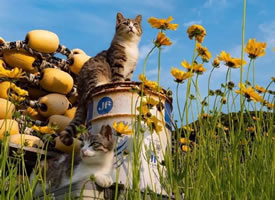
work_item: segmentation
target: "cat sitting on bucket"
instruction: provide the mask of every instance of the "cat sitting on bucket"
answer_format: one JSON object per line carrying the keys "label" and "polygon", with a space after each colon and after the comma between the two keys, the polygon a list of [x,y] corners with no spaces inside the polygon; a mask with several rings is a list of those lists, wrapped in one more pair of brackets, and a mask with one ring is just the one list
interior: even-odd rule
{"label": "cat sitting on bucket", "polygon": [[[113,163],[115,141],[112,135],[112,128],[108,125],[101,127],[100,133],[96,134],[84,134],[81,138],[83,142],[79,154],[75,155],[73,168],[72,183],[84,180],[88,180],[92,174],[94,176],[96,184],[104,188],[108,187],[112,185],[113,181],[110,175],[109,176]],[[46,170],[46,189],[51,189],[51,191],[55,190],[62,187],[70,184],[70,179],[72,164],[72,156],[67,154],[62,154],[55,158],[44,161],[41,162],[41,176],[44,181],[45,179],[44,174],[44,170]],[[35,196],[42,193],[42,185],[38,182],[35,192]],[[35,180],[35,171],[31,175],[31,182]]]}
{"label": "cat sitting on bucket", "polygon": [[78,74],[76,84],[77,84],[78,100],[78,106],[74,118],[66,128],[60,134],[59,132],[60,140],[66,145],[71,145],[76,134],[76,127],[86,123],[88,107],[93,95],[92,90],[96,87],[108,83],[126,81],[131,81],[132,76],[135,69],[139,53],[138,45],[142,34],[142,28],[141,26],[142,16],[138,15],[132,19],[124,17],[121,13],[117,13],[116,22],[116,29],[113,39],[109,48],[99,53],[94,57],[89,59],[83,66]]}

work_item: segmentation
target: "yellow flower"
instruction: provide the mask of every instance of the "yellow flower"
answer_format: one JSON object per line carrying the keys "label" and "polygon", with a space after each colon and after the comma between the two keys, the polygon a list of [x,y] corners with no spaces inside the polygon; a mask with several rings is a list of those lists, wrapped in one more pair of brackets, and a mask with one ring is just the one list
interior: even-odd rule
{"label": "yellow flower", "polygon": [[159,105],[159,101],[155,99],[152,97],[146,97],[145,101],[143,103],[150,107],[153,107],[157,105],[158,103]]}
{"label": "yellow flower", "polygon": [[23,73],[21,67],[20,69],[16,67],[14,69],[10,70],[8,70],[4,68],[5,64],[1,59],[0,61],[0,78],[6,77],[11,78],[22,78],[24,74],[24,71]]}
{"label": "yellow flower", "polygon": [[191,40],[194,36],[196,40],[200,43],[202,43],[204,38],[206,34],[206,31],[204,27],[200,25],[195,24],[191,26],[187,29],[187,31],[188,35]]}
{"label": "yellow flower", "polygon": [[139,106],[135,109],[137,109],[137,111],[141,112],[142,115],[146,116],[147,114],[148,112],[149,114],[149,110],[147,105],[145,104],[144,103],[141,107]]}
{"label": "yellow flower", "polygon": [[146,76],[144,74],[140,74],[139,76],[139,80],[142,82],[146,82],[147,80]]}
{"label": "yellow flower", "polygon": [[194,129],[188,126],[184,126],[183,129],[187,131],[191,131],[190,132],[194,131]]}
{"label": "yellow flower", "polygon": [[247,88],[246,87],[243,83],[239,83],[239,86],[240,90],[235,90],[236,93],[240,94],[245,95],[245,97],[249,99],[254,101],[255,102],[262,102],[263,100],[261,96],[250,86]]}
{"label": "yellow flower", "polygon": [[151,81],[147,80],[146,76],[145,76],[142,74],[139,75],[139,80],[143,82],[145,86],[146,86],[152,90],[154,91],[158,91],[158,87],[159,88],[161,92],[162,88],[159,86],[157,82],[153,81]]}
{"label": "yellow flower", "polygon": [[[154,91],[158,91],[158,87],[159,87],[157,82],[153,81],[147,81],[145,84],[146,86],[150,88],[150,89]],[[161,87],[160,88],[161,90]]]}
{"label": "yellow flower", "polygon": [[190,72],[194,72],[198,74],[201,74],[207,70],[203,67],[203,64],[199,64],[195,62],[194,61],[193,65],[191,65],[185,60],[181,62],[181,65],[185,68]]}
{"label": "yellow flower", "polygon": [[28,107],[24,112],[24,114],[32,117],[37,115],[38,113],[36,110],[30,107]]}
{"label": "yellow flower", "polygon": [[216,68],[219,67],[220,63],[220,61],[216,58],[214,58],[214,60],[212,64],[212,66]]}
{"label": "yellow flower", "polygon": [[20,96],[28,96],[28,91],[24,90],[19,87],[18,87],[13,83],[11,83],[11,87],[10,88],[16,93]]}
{"label": "yellow flower", "polygon": [[11,100],[19,102],[21,102],[25,100],[25,97],[18,96],[15,94],[10,94],[9,96]]}
{"label": "yellow flower", "polygon": [[203,47],[200,43],[197,43],[196,46],[196,50],[198,54],[198,56],[200,56],[204,62],[208,62],[209,61],[211,57],[211,53],[208,51],[207,47]]}
{"label": "yellow flower", "polygon": [[256,121],[259,121],[261,119],[255,116],[252,116],[252,119]]}
{"label": "yellow flower", "polygon": [[248,55],[248,57],[252,59],[256,59],[256,57],[264,56],[265,54],[265,49],[267,45],[266,43],[258,42],[256,42],[256,39],[249,39],[249,40],[246,46],[245,51]]}
{"label": "yellow flower", "polygon": [[160,120],[155,116],[153,116],[151,117],[146,119],[147,125],[158,134],[159,133],[162,131],[163,127]]}
{"label": "yellow flower", "polygon": [[217,125],[217,127],[223,129],[224,131],[228,131],[229,129],[229,128],[224,126],[219,122]]}
{"label": "yellow flower", "polygon": [[203,113],[197,117],[204,119],[211,118],[213,116],[206,113]]}
{"label": "yellow flower", "polygon": [[127,123],[126,126],[123,122],[119,122],[118,125],[116,121],[115,123],[114,121],[113,126],[114,129],[117,133],[127,135],[131,135],[133,133],[132,129],[129,129],[129,125]]}
{"label": "yellow flower", "polygon": [[275,82],[275,77],[271,77],[272,81]]}
{"label": "yellow flower", "polygon": [[274,46],[273,51],[275,51],[275,47]]}
{"label": "yellow flower", "polygon": [[266,91],[264,87],[260,87],[259,85],[256,85],[255,88],[257,91],[258,92],[260,93],[264,93]]}
{"label": "yellow flower", "polygon": [[255,132],[256,131],[255,127],[251,126],[252,127],[247,127],[246,130],[248,132]]}
{"label": "yellow flower", "polygon": [[180,143],[185,144],[187,143],[187,139],[185,138],[181,138],[180,141]]}
{"label": "yellow flower", "polygon": [[222,97],[221,99],[221,103],[224,104],[226,104],[227,100],[225,97]]}
{"label": "yellow flower", "polygon": [[157,38],[154,42],[154,43],[157,47],[164,46],[168,46],[172,45],[172,43],[169,38],[165,36],[165,33],[159,32],[157,36]]}
{"label": "yellow flower", "polygon": [[35,125],[31,127],[32,129],[37,131],[43,134],[54,134],[55,132],[51,127],[47,126],[37,126]]}
{"label": "yellow flower", "polygon": [[7,70],[4,68],[5,64],[3,60],[0,60],[0,78],[7,77],[8,77],[8,72],[6,72],[10,70]]}
{"label": "yellow flower", "polygon": [[220,57],[218,54],[217,56],[220,61],[224,61],[226,66],[233,68],[238,68],[242,65],[245,65],[246,63],[247,62],[243,60],[243,62],[241,62],[241,59],[237,58],[231,58],[231,55],[230,54],[225,52],[226,51],[222,51]]}
{"label": "yellow flower", "polygon": [[173,17],[171,16],[169,16],[168,19],[158,19],[154,17],[150,17],[148,20],[148,21],[154,29],[155,28],[165,30],[167,29],[172,30],[176,30],[178,26],[178,24],[170,24],[170,23],[173,19]]}
{"label": "yellow flower", "polygon": [[176,79],[175,81],[179,83],[183,83],[184,80],[188,79],[188,78],[193,76],[193,73],[189,72],[186,72],[173,67],[171,69],[171,73],[174,77]]}
{"label": "yellow flower", "polygon": [[270,103],[269,102],[265,100],[263,103],[265,107],[266,105],[267,109],[272,110],[274,108],[274,104]]}
{"label": "yellow flower", "polygon": [[186,145],[182,145],[182,149],[185,153],[186,152],[190,151],[190,147]]}

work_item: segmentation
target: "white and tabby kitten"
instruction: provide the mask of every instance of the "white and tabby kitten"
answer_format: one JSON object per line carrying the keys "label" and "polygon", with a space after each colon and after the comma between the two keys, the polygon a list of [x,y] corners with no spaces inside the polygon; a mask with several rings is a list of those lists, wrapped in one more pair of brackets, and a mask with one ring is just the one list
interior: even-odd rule
{"label": "white and tabby kitten", "polygon": [[[115,141],[112,135],[112,128],[108,125],[102,127],[100,133],[96,134],[86,134],[81,137],[83,142],[79,154],[75,156],[73,169],[72,182],[73,183],[84,180],[88,180],[91,175],[94,175],[96,184],[100,186],[105,188],[111,186],[113,181],[110,175],[111,170],[113,165],[113,161]],[[67,154],[63,154],[56,157],[57,158],[50,159],[45,162],[41,161],[41,173],[43,178],[44,170],[46,170],[46,189],[51,189],[51,191],[55,190],[62,187],[70,184],[70,176],[72,164],[72,156]],[[35,191],[34,196],[42,194],[42,187],[39,182]],[[30,175],[31,182],[35,179],[35,171]]]}
{"label": "white and tabby kitten", "polygon": [[76,127],[85,123],[87,115],[88,105],[90,102],[92,94],[91,93],[92,89],[100,85],[112,82],[123,81],[131,81],[132,75],[135,69],[139,53],[138,46],[142,33],[141,22],[142,18],[140,14],[133,19],[124,18],[121,13],[117,13],[116,24],[116,31],[109,49],[103,51],[87,61],[83,66],[77,77],[78,105],[78,107],[74,118],[64,131],[62,131],[59,135],[62,142],[67,145],[71,145],[73,141],[72,137],[75,137],[76,133]]}

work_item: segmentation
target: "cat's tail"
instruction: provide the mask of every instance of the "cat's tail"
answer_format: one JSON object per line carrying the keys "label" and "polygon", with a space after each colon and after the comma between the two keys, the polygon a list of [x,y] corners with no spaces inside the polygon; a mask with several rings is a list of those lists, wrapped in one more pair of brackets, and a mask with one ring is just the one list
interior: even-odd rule
{"label": "cat's tail", "polygon": [[77,127],[85,123],[86,118],[87,114],[87,110],[85,104],[79,104],[76,111],[75,116],[74,118],[66,128],[58,134],[60,138],[60,141],[64,144],[68,146],[72,145],[73,143],[73,137],[76,137],[77,131]]}

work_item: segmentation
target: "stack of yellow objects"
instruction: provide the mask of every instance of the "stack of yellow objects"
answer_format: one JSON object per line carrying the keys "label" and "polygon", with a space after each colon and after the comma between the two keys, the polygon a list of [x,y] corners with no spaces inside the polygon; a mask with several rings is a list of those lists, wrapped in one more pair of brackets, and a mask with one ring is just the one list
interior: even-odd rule
{"label": "stack of yellow objects", "polygon": [[[14,47],[11,42],[7,42],[2,38],[0,38],[0,130],[0,139],[5,140],[18,145],[39,148],[43,148],[45,141],[42,136],[48,133],[56,142],[56,149],[68,153],[72,151],[72,147],[67,147],[61,144],[55,134],[65,129],[73,118],[76,110],[76,98],[77,94],[74,85],[75,81],[74,79],[83,65],[90,58],[82,49],[74,49],[71,51],[59,44],[59,38],[55,33],[44,30],[34,30],[27,33],[25,40],[20,43],[26,45],[27,48]],[[61,53],[63,47],[68,53],[67,60],[62,63],[67,63],[66,70],[62,69],[54,62],[49,65],[42,65],[38,66],[37,63],[51,62],[48,60],[63,60],[53,56],[57,53]],[[75,139],[76,149],[81,145],[79,141]],[[44,125],[37,125],[37,121]]]}

